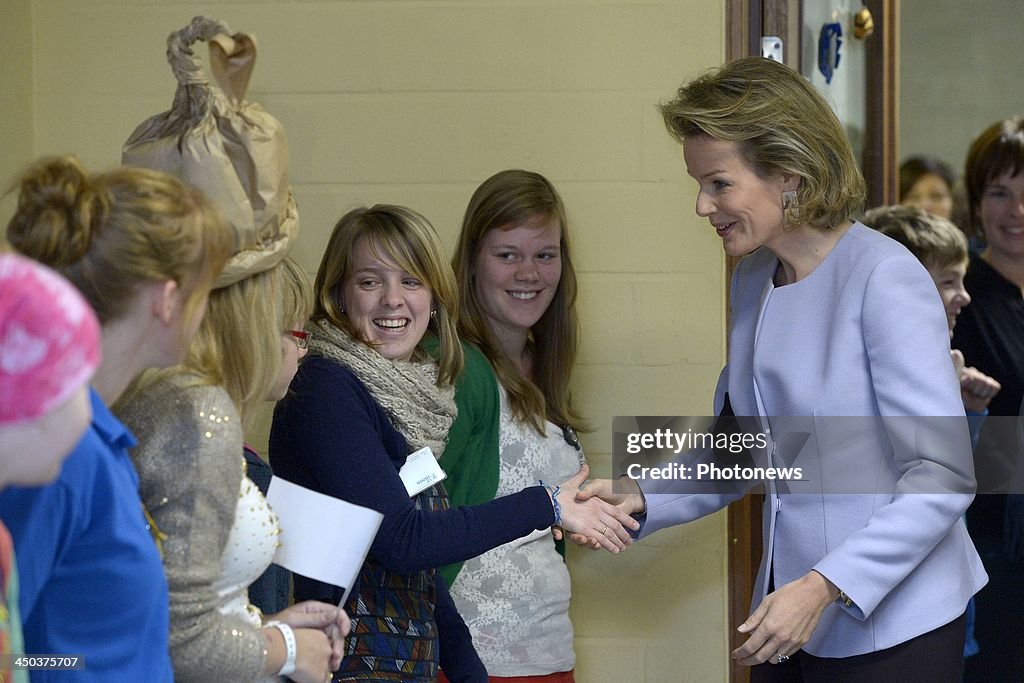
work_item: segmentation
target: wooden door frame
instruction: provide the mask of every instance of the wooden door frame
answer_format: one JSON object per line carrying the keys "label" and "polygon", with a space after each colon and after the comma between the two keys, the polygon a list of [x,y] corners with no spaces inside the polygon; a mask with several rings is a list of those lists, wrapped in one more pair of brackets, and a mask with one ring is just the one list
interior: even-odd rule
{"label": "wooden door frame", "polygon": [[[761,517],[760,502],[751,494],[727,506],[728,605],[729,619],[728,628],[730,652],[741,645],[745,639],[736,629],[747,618],[755,580],[762,552]],[[762,0],[727,0],[726,13],[726,62],[754,54],[760,54],[760,36],[763,35]],[[731,306],[730,285],[732,275],[740,259],[726,255],[726,320],[730,319]],[[729,658],[729,683],[749,683],[749,669]]]}
{"label": "wooden door frame", "polygon": [[[862,166],[867,186],[867,207],[895,203],[897,199],[898,137],[898,70],[899,0],[865,0],[864,5],[872,12],[876,31],[866,45],[866,120]],[[762,495],[751,494],[729,505],[727,526],[729,641],[730,651],[741,645],[746,638],[735,629],[747,618],[755,580],[762,553]],[[726,0],[726,61],[761,53],[760,39],[762,35],[776,35],[784,38],[784,62],[800,71],[801,50],[799,36],[802,24],[803,0]],[[748,683],[749,669],[729,659],[729,683]],[[739,258],[726,256],[726,311],[728,320],[731,306],[729,284]]]}
{"label": "wooden door frame", "polygon": [[865,0],[864,5],[871,11],[875,25],[875,33],[866,44],[866,107],[867,111],[862,165],[867,185],[867,207],[894,204],[898,201],[899,119],[898,101],[899,83],[899,0]]}

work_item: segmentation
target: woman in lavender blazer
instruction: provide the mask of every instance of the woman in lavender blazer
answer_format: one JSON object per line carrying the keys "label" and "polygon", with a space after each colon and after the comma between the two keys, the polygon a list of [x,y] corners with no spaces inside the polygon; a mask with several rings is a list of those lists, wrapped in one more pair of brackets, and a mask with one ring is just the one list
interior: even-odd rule
{"label": "woman in lavender blazer", "polygon": [[[799,481],[766,481],[763,554],[750,616],[740,628],[749,638],[731,656],[752,668],[750,681],[958,681],[961,674],[965,604],[988,579],[960,517],[974,496],[974,470],[958,383],[951,361],[945,314],[930,275],[904,247],[850,219],[863,203],[864,184],[843,129],[823,97],[795,71],[764,58],[746,58],[712,71],[683,86],[662,111],[670,132],[681,142],[688,173],[699,183],[696,213],[709,219],[729,255],[745,256],[733,278],[729,360],[716,389],[716,414],[728,402],[736,416],[753,416],[761,439],[749,455],[758,467],[800,467]],[[625,480],[639,495],[623,495],[606,480],[589,483],[583,496],[599,495],[642,517],[640,536],[714,512],[743,495],[756,481],[698,488],[678,481]]]}

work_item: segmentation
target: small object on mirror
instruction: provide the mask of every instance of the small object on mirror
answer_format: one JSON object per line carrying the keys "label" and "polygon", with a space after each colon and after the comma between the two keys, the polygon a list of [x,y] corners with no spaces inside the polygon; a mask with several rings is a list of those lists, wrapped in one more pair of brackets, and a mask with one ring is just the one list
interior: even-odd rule
{"label": "small object on mirror", "polygon": [[875,28],[872,15],[868,8],[864,7],[855,14],[853,25],[853,38],[863,40],[873,34]]}
{"label": "small object on mirror", "polygon": [[818,69],[825,78],[826,84],[830,84],[840,60],[839,50],[842,44],[842,26],[837,22],[824,23],[819,36],[818,49]]}

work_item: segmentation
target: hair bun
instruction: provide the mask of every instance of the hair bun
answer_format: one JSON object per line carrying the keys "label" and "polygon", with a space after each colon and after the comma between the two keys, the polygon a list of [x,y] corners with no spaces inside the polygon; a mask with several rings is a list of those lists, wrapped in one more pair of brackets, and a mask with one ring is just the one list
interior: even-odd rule
{"label": "hair bun", "polygon": [[108,205],[77,158],[69,156],[44,159],[28,169],[20,178],[18,207],[8,226],[8,239],[12,246],[22,253],[55,268],[62,268],[79,260],[87,253],[93,234],[93,225],[102,224]]}

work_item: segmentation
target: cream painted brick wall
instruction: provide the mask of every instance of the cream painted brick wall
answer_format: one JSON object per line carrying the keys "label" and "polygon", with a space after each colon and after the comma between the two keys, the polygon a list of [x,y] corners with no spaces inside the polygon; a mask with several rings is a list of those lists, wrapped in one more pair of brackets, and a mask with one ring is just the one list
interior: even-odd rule
{"label": "cream painted brick wall", "polygon": [[569,558],[573,576],[574,598],[571,611],[577,631],[577,677],[580,682],[598,681],[666,683],[676,681],[724,681],[725,675],[718,646],[703,653],[699,648],[706,644],[726,640],[725,620],[711,616],[721,609],[722,595],[717,582],[726,556],[720,542],[724,512],[682,528],[669,529],[632,548],[620,557],[588,551],[570,552]]}
{"label": "cream painted brick wall", "polygon": [[[694,189],[654,107],[688,77],[723,60],[725,27],[723,0],[401,0],[314,2],[279,0],[199,3],[171,0],[14,0],[31,22],[31,57],[4,57],[3,77],[20,72],[17,64],[31,64],[30,126],[19,128],[20,139],[31,139],[30,156],[74,151],[93,169],[117,164],[121,145],[137,123],[169,107],[175,85],[164,58],[165,35],[202,11],[257,36],[260,52],[248,95],[283,121],[291,142],[291,171],[302,219],[302,235],[293,255],[314,273],[331,227],[348,207],[379,202],[409,204],[429,217],[451,249],[466,202],[478,182],[502,168],[523,167],[543,172],[561,189],[568,207],[580,284],[583,343],[573,390],[595,430],[582,438],[596,474],[610,474],[611,418],[619,414],[706,414],[724,355],[724,264],[719,241],[693,213]],[[661,532],[619,557],[570,549],[580,683],[722,681],[727,676],[725,515],[719,514],[694,524]],[[251,441],[266,444],[266,419]]]}
{"label": "cream painted brick wall", "polygon": [[[5,0],[0,15],[0,91],[3,103],[0,107],[0,189],[0,216],[5,220],[14,211],[16,198],[13,194],[3,194],[25,165],[31,162],[33,156],[32,139],[33,47],[31,25],[31,0]],[[0,245],[4,241],[0,234]]]}
{"label": "cream painted brick wall", "polygon": [[900,40],[899,149],[900,159],[919,154],[936,156],[950,164],[958,176],[962,174],[969,145],[987,126],[1004,118],[1024,114],[1024,90],[1020,88],[1019,75],[1024,65],[1024,54],[1013,47],[1019,43],[1019,17],[1021,6],[1018,0],[900,0]]}

